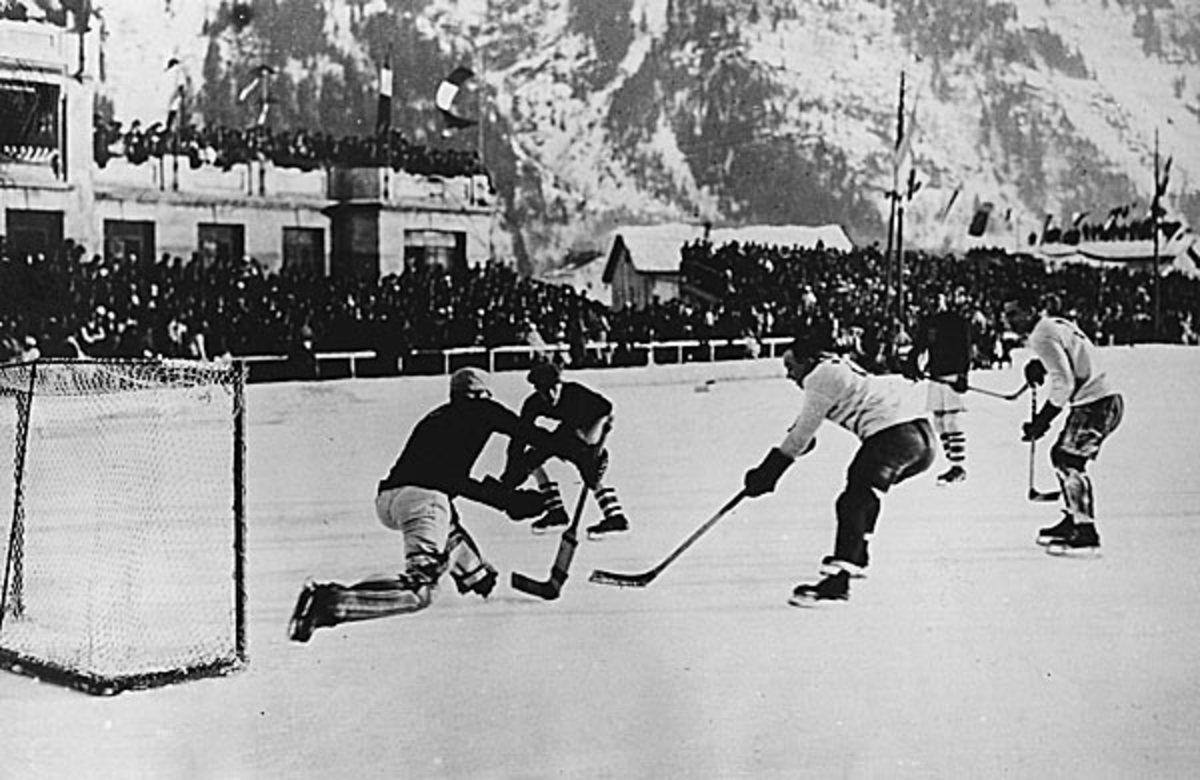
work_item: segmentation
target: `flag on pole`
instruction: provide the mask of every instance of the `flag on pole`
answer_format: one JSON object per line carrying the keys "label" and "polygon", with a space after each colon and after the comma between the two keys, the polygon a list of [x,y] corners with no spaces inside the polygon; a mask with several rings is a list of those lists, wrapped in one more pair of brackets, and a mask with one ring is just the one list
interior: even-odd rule
{"label": "flag on pole", "polygon": [[906,113],[904,103],[904,74],[901,73],[901,92],[897,115],[897,135],[892,158],[893,172],[898,182],[908,176],[904,169],[912,162],[912,146],[918,134],[919,128],[916,120],[917,112],[917,99],[913,98],[911,106]]}
{"label": "flag on pole", "polygon": [[459,129],[475,125],[478,121],[458,115],[454,108],[454,102],[461,90],[464,83],[475,75],[473,71],[464,66],[458,66],[443,79],[435,94],[435,105],[439,109],[448,130]]}
{"label": "flag on pole", "polygon": [[172,57],[167,61],[164,71],[171,74],[172,83],[167,112],[166,127],[168,131],[174,130],[183,124],[183,110],[185,87],[185,78],[181,60],[176,57]]}
{"label": "flag on pole", "polygon": [[1173,155],[1166,160],[1161,172],[1156,171],[1155,192],[1151,208],[1151,217],[1160,217],[1165,215],[1165,210],[1162,206],[1161,201],[1165,196],[1169,185],[1170,171],[1173,160]]}
{"label": "flag on pole", "polygon": [[390,131],[392,110],[393,80],[393,74],[390,62],[391,54],[390,50],[379,72],[377,112],[375,129],[377,136],[387,135]]}
{"label": "flag on pole", "polygon": [[260,76],[255,76],[252,80],[245,85],[239,92],[237,98],[238,102],[245,102],[258,86],[261,80]]}
{"label": "flag on pole", "polygon": [[977,208],[967,231],[970,236],[975,237],[981,237],[986,231],[990,217],[995,205],[991,202],[984,202]]}

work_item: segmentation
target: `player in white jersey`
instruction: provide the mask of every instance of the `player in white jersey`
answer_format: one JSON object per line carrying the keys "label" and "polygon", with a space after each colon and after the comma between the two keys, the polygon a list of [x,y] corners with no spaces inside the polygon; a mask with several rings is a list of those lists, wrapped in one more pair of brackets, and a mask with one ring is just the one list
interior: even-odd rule
{"label": "player in white jersey", "polygon": [[881,509],[880,496],[892,486],[927,470],[935,459],[935,435],[924,408],[924,399],[918,387],[897,376],[873,376],[851,361],[828,352],[832,343],[828,333],[814,332],[796,339],[782,355],[788,378],[804,391],[803,408],[780,445],[771,449],[762,463],[746,472],[743,483],[748,497],[772,492],[780,476],[796,458],[811,451],[816,443],[815,432],[826,418],[856,435],[862,442],[847,470],[845,487],[836,502],[837,528],[833,554],[823,558],[819,583],[797,585],[789,602],[798,607],[825,600],[846,600],[851,576],[860,576],[868,563],[868,542]]}
{"label": "player in white jersey", "polygon": [[1034,387],[1048,381],[1047,399],[1031,421],[1023,425],[1023,441],[1036,441],[1046,434],[1052,422],[1065,408],[1071,407],[1066,422],[1050,453],[1050,458],[1060,484],[1064,503],[1063,516],[1058,524],[1040,530],[1036,541],[1054,555],[1074,551],[1095,551],[1101,544],[1096,530],[1092,481],[1086,472],[1087,461],[1096,459],[1103,441],[1120,425],[1124,409],[1123,397],[1113,389],[1104,371],[1098,366],[1092,343],[1073,321],[1049,313],[1060,311],[1057,296],[1047,295],[1040,320],[1036,304],[1028,298],[1006,302],[1004,312],[1010,324],[1020,333],[1028,332],[1030,324],[1037,320],[1028,337],[1027,346],[1037,355],[1025,366],[1025,378]]}

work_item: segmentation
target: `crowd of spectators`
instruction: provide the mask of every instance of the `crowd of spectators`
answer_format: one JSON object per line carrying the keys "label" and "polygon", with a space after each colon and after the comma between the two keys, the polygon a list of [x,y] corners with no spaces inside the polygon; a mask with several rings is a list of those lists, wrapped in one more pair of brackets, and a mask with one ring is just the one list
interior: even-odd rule
{"label": "crowd of spectators", "polygon": [[[983,366],[1004,358],[1006,324],[1001,316],[1003,302],[1016,290],[1029,287],[1059,293],[1068,311],[1099,344],[1121,344],[1154,340],[1154,280],[1149,271],[1074,265],[1052,268],[1030,257],[978,253],[962,258],[913,252],[906,257],[903,316],[898,327],[886,293],[887,265],[876,246],[848,251],[731,243],[716,247],[702,241],[681,246],[684,296],[615,312],[569,287],[528,279],[502,263],[453,272],[436,265],[370,281],[270,272],[250,258],[221,262],[196,253],[189,259],[92,256],[70,240],[57,252],[13,258],[0,251],[0,360],[26,360],[38,357],[232,357],[320,352],[373,351],[401,365],[414,354],[453,347],[565,344],[572,364],[627,364],[646,360],[636,343],[681,340],[743,344],[750,355],[765,337],[791,335],[817,322],[832,322],[843,345],[871,368],[887,369],[892,355],[906,344],[911,327],[943,295],[971,319],[976,337],[976,363]],[[1197,344],[1193,326],[1200,307],[1200,282],[1175,273],[1161,280],[1162,341]]]}
{"label": "crowd of spectators", "polygon": [[263,161],[278,167],[311,171],[331,166],[362,167],[386,167],[418,175],[452,177],[486,173],[475,150],[441,149],[411,142],[395,128],[379,136],[336,136],[302,129],[274,132],[265,125],[242,129],[221,126],[201,127],[185,124],[177,128],[165,122],[155,122],[145,127],[136,119],[126,128],[119,122],[95,117],[93,124],[93,157],[102,169],[112,157],[123,157],[132,164],[139,165],[153,158],[175,155],[186,157],[194,170],[210,164],[226,171],[240,164]]}
{"label": "crowd of spectators", "polygon": [[1154,239],[1154,229],[1158,228],[1160,243],[1164,244],[1182,231],[1185,226],[1180,220],[1156,220],[1151,216],[1129,221],[1130,207],[1126,206],[1111,210],[1108,217],[1103,223],[1085,221],[1080,217],[1075,225],[1065,228],[1048,225],[1040,238],[1037,233],[1030,233],[1028,239],[1029,245],[1059,243],[1077,246],[1080,242],[1143,241]]}

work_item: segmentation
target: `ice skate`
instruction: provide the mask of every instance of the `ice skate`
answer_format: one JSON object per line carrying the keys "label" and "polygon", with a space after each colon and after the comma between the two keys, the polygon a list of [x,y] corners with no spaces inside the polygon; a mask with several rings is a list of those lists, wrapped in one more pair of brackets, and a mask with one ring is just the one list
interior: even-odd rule
{"label": "ice skate", "polygon": [[464,595],[470,593],[474,593],[485,599],[489,597],[497,582],[497,572],[491,565],[486,563],[473,573],[460,579],[456,578],[455,583],[459,593]]}
{"label": "ice skate", "polygon": [[842,568],[837,573],[825,576],[821,581],[815,584],[801,584],[795,588],[789,602],[792,606],[809,607],[825,601],[844,601],[848,599],[850,574],[849,570]]}
{"label": "ice skate", "polygon": [[540,518],[531,524],[531,529],[533,533],[539,535],[544,534],[554,529],[563,527],[569,524],[569,519],[565,511],[560,507],[549,511]]}
{"label": "ice skate", "polygon": [[288,635],[292,641],[303,643],[309,641],[316,627],[334,625],[328,612],[335,586],[328,584],[320,584],[310,581],[305,584],[298,598],[290,619]]}
{"label": "ice skate", "polygon": [[1047,553],[1058,556],[1069,555],[1094,556],[1099,554],[1100,542],[1098,534],[1093,523],[1076,523],[1065,537],[1053,539],[1046,547]]}
{"label": "ice skate", "polygon": [[1035,542],[1041,546],[1047,546],[1056,541],[1067,538],[1071,533],[1074,526],[1073,516],[1069,512],[1064,511],[1060,522],[1052,526],[1040,528]]}
{"label": "ice skate", "polygon": [[628,530],[629,526],[627,519],[622,515],[613,515],[604,518],[599,522],[587,528],[587,531],[589,539],[596,540],[602,539],[612,534],[624,532]]}
{"label": "ice skate", "polygon": [[939,475],[936,479],[936,483],[940,486],[944,486],[965,481],[967,477],[965,469],[959,465],[955,464],[950,467],[947,471]]}

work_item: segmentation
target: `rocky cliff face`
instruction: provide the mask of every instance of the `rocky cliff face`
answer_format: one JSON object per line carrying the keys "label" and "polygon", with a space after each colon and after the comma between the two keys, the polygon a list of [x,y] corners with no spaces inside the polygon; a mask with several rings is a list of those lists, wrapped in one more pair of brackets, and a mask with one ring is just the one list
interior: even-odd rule
{"label": "rocky cliff face", "polygon": [[[146,86],[146,63],[176,55],[186,63],[203,121],[244,126],[259,112],[254,97],[239,103],[237,93],[261,61],[279,68],[270,88],[275,127],[304,126],[339,134],[369,134],[374,125],[378,66],[390,55],[395,81],[393,125],[426,145],[480,148],[503,199],[513,250],[531,270],[553,265],[569,252],[592,248],[616,224],[662,220],[726,223],[842,223],[857,242],[885,239],[903,73],[905,132],[919,189],[906,201],[905,245],[959,250],[978,242],[1015,247],[1051,213],[1061,222],[1082,211],[1101,222],[1111,208],[1128,205],[1144,215],[1153,194],[1155,135],[1164,161],[1173,158],[1166,205],[1193,225],[1200,221],[1200,5],[1190,0],[445,0],[255,0],[242,4],[107,0],[106,87],[119,119],[142,116],[168,101]],[[459,63],[477,72],[460,97],[460,113],[480,119],[478,127],[446,133],[432,102],[439,80]],[[987,232],[977,239],[966,234],[972,216],[983,203],[994,204]],[[896,182],[906,191],[907,168]]]}

